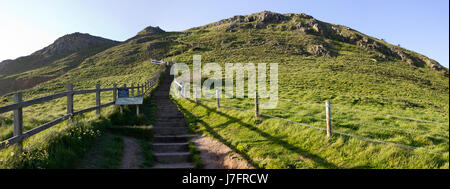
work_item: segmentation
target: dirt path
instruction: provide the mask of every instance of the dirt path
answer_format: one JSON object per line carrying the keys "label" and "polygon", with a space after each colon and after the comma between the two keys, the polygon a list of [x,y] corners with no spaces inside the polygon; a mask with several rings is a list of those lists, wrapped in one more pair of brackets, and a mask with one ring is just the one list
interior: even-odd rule
{"label": "dirt path", "polygon": [[206,136],[197,136],[191,140],[197,145],[197,149],[200,153],[201,159],[203,164],[203,168],[208,169],[254,169],[254,167],[249,163],[240,155],[232,151],[229,147],[222,143],[210,137]]}
{"label": "dirt path", "polygon": [[124,142],[124,147],[121,165],[120,164],[120,169],[136,169],[140,168],[139,166],[144,162],[144,158],[141,152],[141,148],[139,144],[137,139],[129,137],[124,136],[123,138]]}

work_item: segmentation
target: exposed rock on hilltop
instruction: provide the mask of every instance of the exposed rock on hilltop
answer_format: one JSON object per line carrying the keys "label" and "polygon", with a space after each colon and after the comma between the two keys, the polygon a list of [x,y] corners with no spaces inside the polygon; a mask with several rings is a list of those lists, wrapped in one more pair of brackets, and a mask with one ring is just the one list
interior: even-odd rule
{"label": "exposed rock on hilltop", "polygon": [[297,14],[292,13],[282,14],[268,11],[265,11],[244,16],[239,15],[203,26],[194,28],[189,31],[217,28],[223,28],[224,31],[230,33],[249,30],[250,29],[264,29],[276,31],[286,31],[299,32],[300,35],[310,35],[320,37],[322,40],[321,44],[309,44],[305,45],[304,50],[310,54],[316,56],[324,56],[328,57],[333,56],[332,49],[333,45],[329,42],[323,40],[329,40],[342,42],[352,44],[366,49],[369,51],[374,51],[378,59],[387,60],[392,60],[399,59],[409,64],[420,67],[428,66],[436,70],[444,70],[445,68],[435,61],[426,57],[391,44],[377,38],[371,37],[345,26],[332,24],[320,21],[309,15],[303,13]]}
{"label": "exposed rock on hilltop", "polygon": [[166,32],[159,27],[160,26],[154,27],[150,26],[146,28],[138,33],[138,35],[148,35],[157,34],[164,33]]}

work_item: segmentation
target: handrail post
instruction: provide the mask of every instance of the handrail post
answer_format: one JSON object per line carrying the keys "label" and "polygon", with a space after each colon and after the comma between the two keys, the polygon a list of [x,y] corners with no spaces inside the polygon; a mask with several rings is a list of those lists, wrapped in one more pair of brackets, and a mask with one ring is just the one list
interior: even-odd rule
{"label": "handrail post", "polygon": [[217,108],[220,108],[220,98],[219,89],[216,89],[216,94],[217,104]]}
{"label": "handrail post", "polygon": [[258,98],[258,94],[259,93],[255,92],[255,116],[257,120],[259,117],[259,105]]}
{"label": "handrail post", "polygon": [[69,123],[73,122],[72,121],[74,108],[73,110],[73,95],[74,97],[73,89],[73,85],[72,83],[68,83],[67,86],[67,114],[69,117]]}
{"label": "handrail post", "polygon": [[184,83],[182,80],[181,85],[181,95],[184,99],[185,97],[185,92]]}
{"label": "handrail post", "polygon": [[134,97],[134,85],[132,82],[131,86],[131,90],[130,97]]}
{"label": "handrail post", "polygon": [[[13,133],[14,137],[19,137],[19,142],[17,143],[18,148],[21,150],[23,146],[22,147],[22,143],[23,139],[21,137],[23,133],[23,115],[22,108],[18,108],[13,111],[14,117],[14,128]],[[14,94],[14,103],[16,104],[20,104],[22,101],[22,93],[18,92],[19,93]]]}
{"label": "handrail post", "polygon": [[98,84],[100,83],[96,84],[96,104],[97,108],[96,112],[97,116],[99,116],[100,118],[101,113],[101,109],[100,105],[101,107],[100,91],[100,84]]}
{"label": "handrail post", "polygon": [[326,101],[326,115],[327,131],[327,137],[332,137],[332,125],[331,118],[332,120],[331,115],[331,105],[330,101]]}

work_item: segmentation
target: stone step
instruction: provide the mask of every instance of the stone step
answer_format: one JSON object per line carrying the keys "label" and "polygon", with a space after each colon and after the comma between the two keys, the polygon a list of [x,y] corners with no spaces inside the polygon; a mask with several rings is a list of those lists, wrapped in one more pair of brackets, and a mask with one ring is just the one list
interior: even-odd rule
{"label": "stone step", "polygon": [[155,129],[157,127],[186,127],[186,125],[184,121],[159,121],[154,124]]}
{"label": "stone step", "polygon": [[167,114],[165,115],[158,115],[156,120],[179,120],[184,118],[184,116],[182,114],[176,115],[177,114],[173,115],[169,115]]}
{"label": "stone step", "polygon": [[188,152],[177,152],[159,153],[155,153],[157,152],[153,153],[155,160],[160,163],[186,163],[190,162],[190,153]]}
{"label": "stone step", "polygon": [[182,113],[175,109],[169,109],[171,110],[167,109],[161,109],[163,110],[159,110],[157,113],[157,115],[183,115]]}
{"label": "stone step", "polygon": [[186,142],[184,143],[153,143],[153,152],[161,153],[168,152],[185,152],[189,151],[188,147],[188,143]]}
{"label": "stone step", "polygon": [[189,130],[185,127],[154,127],[153,130],[154,134],[161,135],[177,135],[188,134],[189,132]]}
{"label": "stone step", "polygon": [[159,163],[155,164],[152,168],[153,169],[191,169],[195,168],[193,164],[191,163],[174,163],[168,164]]}
{"label": "stone step", "polygon": [[178,109],[176,105],[171,102],[169,105],[169,103],[167,104],[162,104],[158,103],[157,105],[157,109],[160,110],[165,110],[170,111],[170,110],[174,111],[178,111]]}
{"label": "stone step", "polygon": [[188,138],[186,136],[180,135],[154,135],[153,143],[179,143],[188,142]]}

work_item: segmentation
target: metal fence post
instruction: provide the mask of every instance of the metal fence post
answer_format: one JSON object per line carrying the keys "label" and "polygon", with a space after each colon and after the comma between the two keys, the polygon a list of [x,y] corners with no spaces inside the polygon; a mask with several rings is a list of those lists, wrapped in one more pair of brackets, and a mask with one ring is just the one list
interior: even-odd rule
{"label": "metal fence post", "polygon": [[259,105],[258,98],[258,94],[259,93],[255,92],[255,116],[258,120],[259,116]]}
{"label": "metal fence post", "polygon": [[185,97],[185,92],[184,81],[182,81],[181,84],[181,94],[184,99]]}
{"label": "metal fence post", "polygon": [[[13,133],[14,137],[19,137],[19,141],[21,142],[16,143],[19,145],[17,145],[19,149],[22,149],[22,141],[23,139],[21,137],[23,133],[23,115],[22,108],[18,108],[13,111],[14,117],[14,128]],[[19,93],[14,94],[14,103],[16,104],[20,104],[22,101],[22,93],[19,92]]]}
{"label": "metal fence post", "polygon": [[100,83],[96,84],[96,105],[97,107],[96,112],[97,116],[99,116],[100,118],[101,113],[101,109],[100,105],[101,107],[100,91],[100,84],[98,84]]}
{"label": "metal fence post", "polygon": [[330,101],[326,101],[326,115],[327,131],[327,136],[330,137],[332,136],[332,125],[331,118],[332,120],[331,115],[331,108]]}

